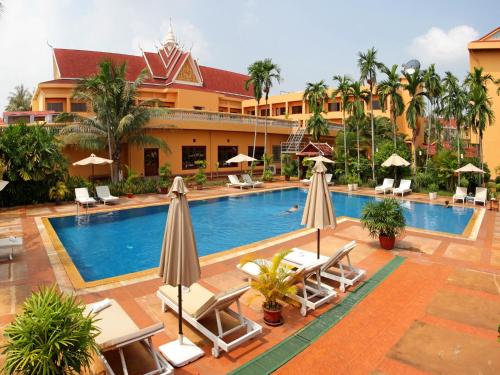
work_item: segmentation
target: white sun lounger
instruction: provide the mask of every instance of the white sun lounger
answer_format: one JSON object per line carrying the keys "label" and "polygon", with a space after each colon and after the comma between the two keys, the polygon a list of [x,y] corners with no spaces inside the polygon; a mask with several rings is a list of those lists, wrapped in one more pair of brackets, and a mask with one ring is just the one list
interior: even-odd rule
{"label": "white sun lounger", "polygon": [[[95,324],[100,330],[100,334],[95,338],[100,350],[99,356],[103,362],[109,374],[114,375],[115,373],[105,356],[106,352],[118,350],[121,362],[123,374],[128,374],[127,366],[124,352],[124,348],[129,345],[140,342],[151,356],[154,362],[156,368],[144,375],[162,374],[160,375],[173,373],[173,368],[158,352],[154,350],[152,343],[152,336],[163,331],[164,327],[163,323],[158,323],[141,330],[125,311],[117,301],[110,299],[110,305],[96,313],[96,320]],[[92,314],[92,303],[86,306],[86,312]],[[139,358],[129,358],[130,362],[139,360]]]}
{"label": "white sun lounger", "polygon": [[456,189],[456,193],[453,196],[453,203],[456,201],[461,201],[464,203],[467,196],[467,188],[465,187],[458,187],[457,185]]}
{"label": "white sun lounger", "polygon": [[[334,185],[334,184],[333,180],[332,182],[333,174],[325,174],[325,178],[328,185]],[[311,179],[310,178],[308,179],[304,179],[300,180],[301,183],[305,185],[309,185],[311,183]]]}
{"label": "white sun lounger", "polygon": [[96,186],[96,191],[98,199],[104,203],[105,206],[106,204],[107,203],[111,203],[116,202],[120,199],[119,198],[110,194],[110,191],[108,186]]}
{"label": "white sun lounger", "polygon": [[483,203],[483,205],[486,205],[487,197],[487,189],[482,187],[476,187],[476,193],[474,197],[474,205],[478,202]]}
{"label": "white sun lounger", "polygon": [[403,196],[404,196],[404,194],[412,191],[411,186],[411,180],[404,180],[404,179],[400,181],[400,183],[399,187],[393,189],[393,195],[400,194]]}
{"label": "white sun lounger", "polygon": [[242,174],[241,176],[244,183],[246,183],[251,184],[253,188],[257,187],[261,187],[263,186],[263,182],[261,181],[253,181],[251,176],[247,174]]}
{"label": "white sun lounger", "polygon": [[[340,283],[339,291],[345,292],[346,287],[352,286],[364,277],[366,273],[365,270],[354,267],[351,262],[349,255],[356,245],[356,241],[352,241],[339,248],[330,258],[321,254],[319,260],[321,263],[321,276],[323,277]],[[297,267],[301,267],[318,261],[316,253],[295,248],[293,248],[291,252],[285,257],[285,261]],[[345,259],[348,263],[344,263]]]}
{"label": "white sun lounger", "polygon": [[[190,286],[189,291],[182,294],[183,319],[213,342],[212,353],[214,357],[218,357],[221,350],[228,352],[262,333],[262,327],[253,321],[243,316],[239,300],[242,295],[251,288],[247,285],[242,286],[216,295],[197,283]],[[163,285],[157,292],[157,297],[161,300],[163,311],[168,307],[178,314],[178,288],[167,285]],[[217,325],[217,331],[215,332],[202,323],[204,319],[211,316],[215,316]],[[222,318],[225,314],[230,316],[236,325],[229,329],[224,330]],[[236,302],[237,311],[232,310],[230,306]],[[244,333],[235,338],[238,331]],[[230,335],[231,339],[226,338]]]}
{"label": "white sun lounger", "polygon": [[9,237],[0,239],[0,251],[7,250],[8,254],[9,260],[12,260],[14,256],[14,249],[22,247],[23,243],[23,237],[11,236]]}
{"label": "white sun lounger", "polygon": [[305,185],[309,185],[311,183],[311,179],[305,178],[306,179],[301,179],[300,182],[301,183]]}
{"label": "white sun lounger", "polygon": [[381,193],[385,194],[392,191],[394,183],[394,179],[387,178],[386,177],[381,185],[375,187],[375,192],[376,194]]}
{"label": "white sun lounger", "polygon": [[253,187],[253,185],[249,183],[245,182],[241,182],[236,175],[228,175],[228,178],[230,182],[228,183],[227,184],[228,187],[239,187],[240,189]]}
{"label": "white sun lounger", "polygon": [[[309,310],[314,310],[324,304],[333,300],[337,295],[336,291],[328,285],[321,283],[320,271],[322,262],[317,262],[293,269],[289,269],[290,276],[296,279],[298,284],[300,284],[296,294],[285,296],[302,304],[300,310],[302,316],[306,316]],[[259,259],[236,267],[248,275],[250,279],[257,279],[260,274],[260,267],[256,263],[270,264],[270,261],[265,259]],[[288,265],[282,265],[284,268]]]}
{"label": "white sun lounger", "polygon": [[93,198],[89,196],[88,189],[86,188],[75,188],[75,202],[78,204],[87,206],[91,204],[96,204],[96,200]]}

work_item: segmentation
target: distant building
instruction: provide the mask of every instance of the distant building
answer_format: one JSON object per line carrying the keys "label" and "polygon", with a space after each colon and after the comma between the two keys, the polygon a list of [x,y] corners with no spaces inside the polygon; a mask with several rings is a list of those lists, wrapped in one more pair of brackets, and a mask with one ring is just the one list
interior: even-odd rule
{"label": "distant building", "polygon": [[60,113],[53,111],[18,111],[14,112],[3,112],[3,123],[8,125],[12,124],[25,123],[37,123],[35,122],[44,123],[53,123],[56,116]]}

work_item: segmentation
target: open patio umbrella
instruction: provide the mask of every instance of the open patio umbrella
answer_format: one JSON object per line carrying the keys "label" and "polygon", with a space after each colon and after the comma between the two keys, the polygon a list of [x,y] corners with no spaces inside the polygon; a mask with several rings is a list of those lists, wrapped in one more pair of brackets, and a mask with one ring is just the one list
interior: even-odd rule
{"label": "open patio umbrella", "polygon": [[470,163],[468,163],[468,164],[454,171],[457,173],[464,173],[468,172],[473,173],[480,173],[484,174],[485,172],[481,169]]}
{"label": "open patio umbrella", "polygon": [[242,169],[242,163],[246,161],[247,162],[251,162],[256,161],[258,160],[254,158],[244,154],[238,154],[238,155],[234,157],[227,160],[226,159],[226,163],[239,163],[241,166],[241,171]]}
{"label": "open patio umbrella", "polygon": [[80,166],[91,165],[92,167],[92,182],[94,179],[94,167],[95,165],[99,165],[112,164],[113,160],[103,158],[99,157],[92,153],[89,157],[83,159],[73,163],[74,166]]}
{"label": "open patio umbrella", "polygon": [[319,260],[320,254],[320,230],[329,227],[336,228],[336,219],[331,197],[325,177],[325,173],[327,169],[321,161],[317,161],[313,169],[313,173],[305,205],[301,224],[306,226],[308,228],[317,228],[317,257]]}
{"label": "open patio umbrella", "polygon": [[323,163],[336,163],[332,160],[327,158],[322,155],[318,155],[320,156],[310,157],[312,158],[307,158],[307,160],[311,160],[316,162],[319,161]]}
{"label": "open patio umbrella", "polygon": [[189,287],[200,279],[200,268],[193,228],[186,195],[188,191],[181,177],[176,176],[169,192],[171,200],[169,208],[164,236],[160,261],[159,274],[162,278],[164,283],[178,288],[178,317],[179,339],[166,345],[166,350],[171,357],[179,358],[178,362],[183,362],[187,363],[203,355],[203,351],[197,347],[188,339],[183,337],[182,322],[182,287]]}
{"label": "open patio umbrella", "polygon": [[[410,165],[410,163],[395,153],[393,153],[390,157],[381,164],[382,167],[392,167],[390,166],[397,167],[403,166],[405,167]],[[395,180],[397,176],[397,168],[395,168]]]}

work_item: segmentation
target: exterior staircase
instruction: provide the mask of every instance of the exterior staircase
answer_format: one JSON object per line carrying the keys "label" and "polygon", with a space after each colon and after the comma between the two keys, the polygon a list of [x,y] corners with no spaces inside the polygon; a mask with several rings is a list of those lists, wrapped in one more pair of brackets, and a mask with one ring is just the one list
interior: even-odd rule
{"label": "exterior staircase", "polygon": [[295,153],[301,151],[306,144],[304,141],[304,136],[307,128],[298,126],[293,128],[291,133],[287,141],[281,143],[281,154],[288,153]]}

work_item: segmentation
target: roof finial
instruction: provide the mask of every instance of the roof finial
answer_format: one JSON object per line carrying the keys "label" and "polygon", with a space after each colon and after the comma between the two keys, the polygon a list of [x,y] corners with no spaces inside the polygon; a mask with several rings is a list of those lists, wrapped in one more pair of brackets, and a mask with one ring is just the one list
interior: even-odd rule
{"label": "roof finial", "polygon": [[171,49],[177,44],[174,32],[173,31],[172,21],[170,17],[170,22],[169,29],[163,43],[163,46],[168,49]]}

